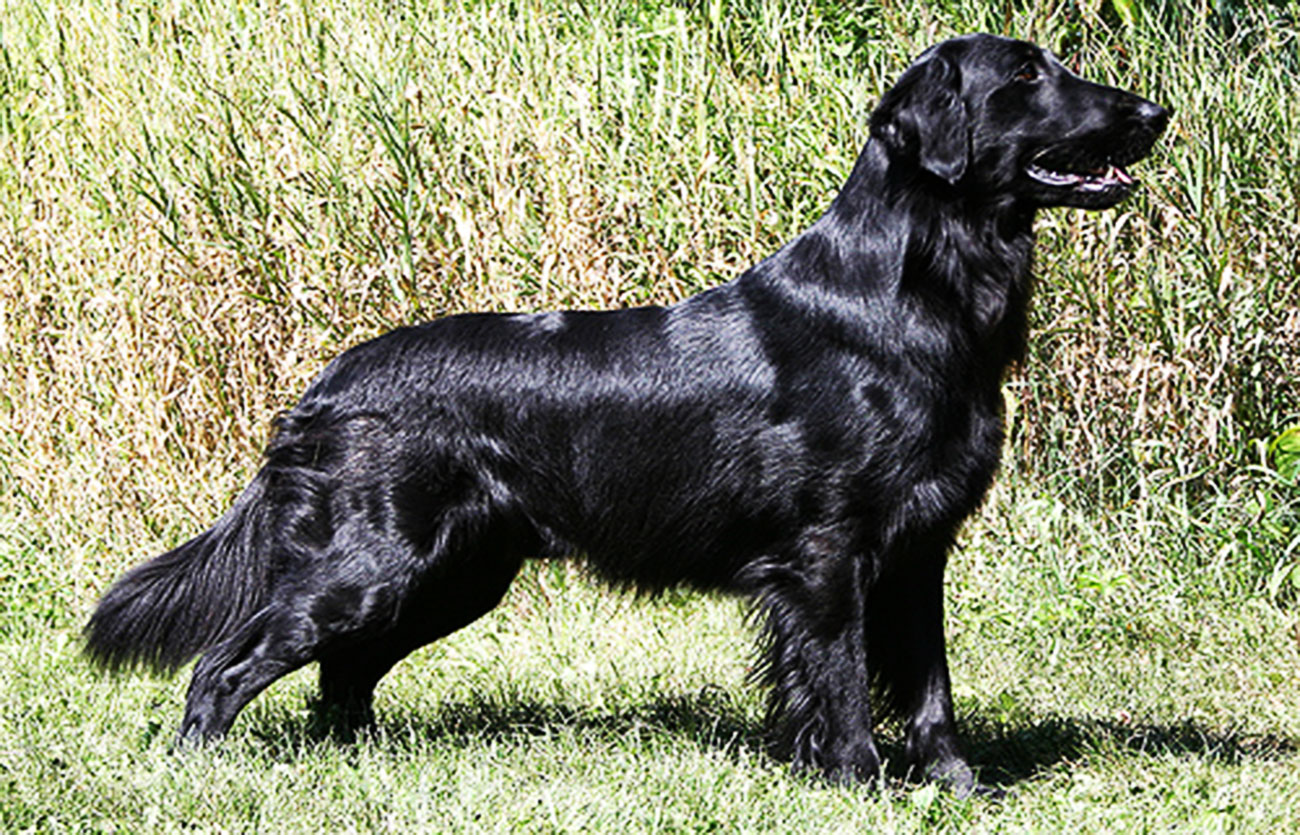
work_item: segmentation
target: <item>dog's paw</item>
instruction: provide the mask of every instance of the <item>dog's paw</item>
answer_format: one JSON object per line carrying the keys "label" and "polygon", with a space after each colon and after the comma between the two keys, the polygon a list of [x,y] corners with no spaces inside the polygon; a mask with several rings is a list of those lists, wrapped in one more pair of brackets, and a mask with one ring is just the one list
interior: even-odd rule
{"label": "dog's paw", "polygon": [[974,771],[963,757],[948,757],[925,768],[924,779],[928,782],[933,782],[951,791],[959,799],[978,798],[992,800],[1001,800],[1007,797],[1006,791],[998,787],[982,783],[977,780]]}

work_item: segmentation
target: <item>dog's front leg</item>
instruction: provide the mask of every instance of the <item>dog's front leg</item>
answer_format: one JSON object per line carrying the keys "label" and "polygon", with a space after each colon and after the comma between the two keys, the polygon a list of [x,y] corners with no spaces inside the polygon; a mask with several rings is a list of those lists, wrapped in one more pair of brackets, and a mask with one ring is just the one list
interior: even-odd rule
{"label": "dog's front leg", "polygon": [[880,759],[873,737],[864,639],[862,561],[851,556],[820,554],[794,560],[769,574],[759,595],[765,609],[767,633],[763,669],[771,689],[767,713],[776,755],[790,759],[796,770],[814,770],[835,781],[872,781],[880,775]]}
{"label": "dog's front leg", "polygon": [[867,599],[867,652],[872,676],[892,709],[905,719],[905,761],[913,776],[946,784],[962,797],[973,793],[997,795],[999,791],[978,784],[958,742],[945,645],[943,605],[943,578],[946,548],[938,546],[928,549],[917,549],[892,566],[872,584]]}

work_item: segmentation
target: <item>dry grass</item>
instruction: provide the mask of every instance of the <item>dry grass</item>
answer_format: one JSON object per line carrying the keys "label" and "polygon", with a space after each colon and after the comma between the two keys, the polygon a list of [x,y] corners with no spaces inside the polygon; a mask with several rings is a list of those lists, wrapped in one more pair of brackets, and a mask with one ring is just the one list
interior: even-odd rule
{"label": "dry grass", "polygon": [[[1168,139],[1143,171],[1149,187],[1116,213],[1051,213],[1041,221],[1041,285],[1030,362],[1007,386],[1016,408],[1011,448],[1016,474],[1051,477],[1054,489],[1105,509],[1148,500],[1147,522],[1185,530],[1187,515],[1227,525],[1188,559],[1200,565],[1250,521],[1261,482],[1236,476],[1258,460],[1254,445],[1296,419],[1300,328],[1300,237],[1295,29],[1282,18],[1243,13],[1230,40],[1209,16],[1149,6],[1137,25],[1111,27],[1084,3],[1035,4],[1004,19],[1000,3],[957,12],[944,5],[864,5],[852,16],[821,3],[709,2],[692,9],[656,3],[449,2],[402,10],[346,4],[113,4],[83,0],[51,7],[10,2],[0,61],[0,360],[0,444],[6,521],[46,564],[37,571],[74,607],[110,572],[211,517],[253,468],[269,420],[334,353],[397,324],[461,310],[626,305],[675,299],[734,275],[794,234],[823,208],[852,163],[873,98],[923,44],[961,29],[1007,30],[1052,44],[1089,75],[1138,89],[1179,109]],[[1278,559],[1265,555],[1242,576],[1255,587]]]}

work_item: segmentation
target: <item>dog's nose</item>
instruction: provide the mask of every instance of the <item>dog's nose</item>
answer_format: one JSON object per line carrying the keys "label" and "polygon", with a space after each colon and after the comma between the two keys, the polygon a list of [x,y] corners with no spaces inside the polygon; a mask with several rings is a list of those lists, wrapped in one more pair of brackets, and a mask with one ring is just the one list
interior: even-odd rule
{"label": "dog's nose", "polygon": [[1172,109],[1164,107],[1153,102],[1140,98],[1134,113],[1140,120],[1150,123],[1154,130],[1158,133],[1163,131],[1172,115]]}

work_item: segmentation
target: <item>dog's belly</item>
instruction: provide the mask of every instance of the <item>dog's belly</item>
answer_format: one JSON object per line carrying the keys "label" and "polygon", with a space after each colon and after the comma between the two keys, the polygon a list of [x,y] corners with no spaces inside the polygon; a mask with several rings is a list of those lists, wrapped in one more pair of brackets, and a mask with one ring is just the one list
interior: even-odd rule
{"label": "dog's belly", "polygon": [[[882,559],[906,558],[909,542],[946,541],[981,501],[997,467],[1001,424],[997,412],[968,406],[967,431],[939,447],[921,424],[903,439],[896,431],[885,437],[877,414],[856,413],[846,404],[834,439],[797,415],[778,423],[770,421],[760,398],[743,409],[744,395],[738,392],[730,400],[734,407],[708,416],[698,406],[676,414],[606,415],[606,419],[574,422],[567,443],[558,443],[553,428],[546,443],[526,444],[537,455],[516,472],[521,500],[553,554],[579,552],[608,579],[651,589],[682,584],[711,589],[743,589],[754,566],[805,560],[811,546],[821,560],[829,549],[845,557],[875,555]],[[566,449],[557,461],[554,450]]]}
{"label": "dog's belly", "polygon": [[607,407],[579,417],[561,415],[520,432],[520,436],[544,439],[538,443],[509,441],[509,446],[527,450],[514,473],[521,502],[545,539],[556,543],[548,551],[576,550],[610,580],[650,588],[684,584],[707,588],[728,587],[748,560],[780,549],[797,521],[800,467],[808,452],[793,425],[771,425],[762,418],[762,408],[752,392],[732,391],[724,399],[732,407],[719,411],[716,398],[686,398],[637,409]]}

